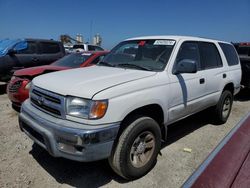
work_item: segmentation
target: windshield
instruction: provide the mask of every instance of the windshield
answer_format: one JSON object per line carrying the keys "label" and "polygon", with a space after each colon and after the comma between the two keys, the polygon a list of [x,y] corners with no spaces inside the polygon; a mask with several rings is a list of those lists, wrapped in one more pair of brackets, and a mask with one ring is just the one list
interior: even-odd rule
{"label": "windshield", "polygon": [[152,71],[163,71],[168,61],[174,46],[175,42],[174,40],[131,40],[122,42],[115,47],[98,65],[117,67],[136,69]]}
{"label": "windshield", "polygon": [[67,67],[75,68],[80,67],[82,63],[83,63],[93,55],[90,53],[84,53],[82,54],[71,54],[67,55],[53,63],[52,65]]}

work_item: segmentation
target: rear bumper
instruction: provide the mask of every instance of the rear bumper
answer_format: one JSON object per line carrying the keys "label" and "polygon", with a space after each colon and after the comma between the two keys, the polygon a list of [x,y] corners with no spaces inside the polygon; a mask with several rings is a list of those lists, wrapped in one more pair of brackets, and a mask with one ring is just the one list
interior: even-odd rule
{"label": "rear bumper", "polygon": [[96,125],[96,126],[77,123],[66,120],[59,119],[55,117],[51,116],[40,111],[34,107],[30,103],[28,99],[27,101],[23,103],[19,117],[19,123],[21,130],[25,132],[32,140],[41,146],[49,152],[52,156],[57,157],[61,157],[77,161],[84,161],[82,162],[94,161],[106,158],[110,156],[114,141],[117,135],[119,128],[119,123],[115,123],[107,125]]}

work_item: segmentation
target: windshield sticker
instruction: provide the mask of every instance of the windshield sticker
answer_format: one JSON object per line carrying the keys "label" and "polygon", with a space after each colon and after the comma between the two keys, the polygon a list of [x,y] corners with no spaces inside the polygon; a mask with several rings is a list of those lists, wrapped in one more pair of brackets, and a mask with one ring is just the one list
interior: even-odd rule
{"label": "windshield sticker", "polygon": [[80,55],[85,56],[90,56],[92,54],[90,53],[83,53]]}
{"label": "windshield sticker", "polygon": [[147,41],[141,41],[137,44],[140,46],[144,46],[146,42]]}
{"label": "windshield sticker", "polygon": [[170,45],[171,46],[175,44],[175,41],[171,40],[156,40],[154,43],[154,45]]}

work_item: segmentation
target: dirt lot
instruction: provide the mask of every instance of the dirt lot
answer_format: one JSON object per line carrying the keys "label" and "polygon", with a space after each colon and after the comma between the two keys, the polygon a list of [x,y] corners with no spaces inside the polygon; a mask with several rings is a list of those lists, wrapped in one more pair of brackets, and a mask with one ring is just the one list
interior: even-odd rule
{"label": "dirt lot", "polygon": [[[151,172],[141,179],[131,182],[125,181],[112,172],[106,160],[90,163],[80,163],[64,159],[51,157],[48,153],[36,145],[23,133],[19,130],[17,119],[18,114],[12,110],[6,94],[0,95],[0,187],[93,187],[175,187],[180,187],[183,183],[222,139],[250,109],[250,91],[241,93],[235,100],[230,118],[226,124],[218,126],[210,124],[211,116],[206,112],[200,113],[184,120],[172,126],[169,131],[169,140],[161,150],[162,156],[159,155],[157,164]],[[182,151],[185,147],[193,149],[191,153]]]}

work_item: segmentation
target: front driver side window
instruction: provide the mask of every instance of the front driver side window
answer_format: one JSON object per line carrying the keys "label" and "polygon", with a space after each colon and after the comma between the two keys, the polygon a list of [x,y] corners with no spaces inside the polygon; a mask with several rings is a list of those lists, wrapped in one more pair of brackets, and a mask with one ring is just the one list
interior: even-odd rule
{"label": "front driver side window", "polygon": [[176,63],[180,62],[182,60],[186,59],[191,60],[195,60],[193,61],[197,62],[197,65],[198,69],[199,69],[200,61],[200,57],[199,53],[198,44],[197,42],[184,42],[181,46],[178,53],[176,60]]}

